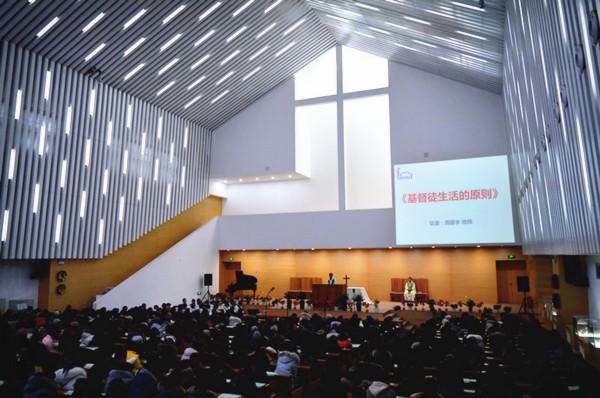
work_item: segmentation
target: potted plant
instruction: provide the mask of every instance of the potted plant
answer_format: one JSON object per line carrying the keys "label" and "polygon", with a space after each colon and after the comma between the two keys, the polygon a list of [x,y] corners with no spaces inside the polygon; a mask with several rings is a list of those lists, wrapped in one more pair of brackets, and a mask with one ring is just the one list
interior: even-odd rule
{"label": "potted plant", "polygon": [[455,311],[457,311],[459,305],[457,303],[453,303],[449,305],[451,306],[450,307]]}
{"label": "potted plant", "polygon": [[414,304],[414,302],[407,302],[406,305],[410,311],[411,309],[412,311]]}
{"label": "potted plant", "polygon": [[432,298],[430,298],[427,302],[428,305],[431,312],[435,312],[435,307],[436,301]]}
{"label": "potted plant", "polygon": [[493,307],[497,314],[498,312],[499,314],[501,307],[502,309],[502,305],[500,304],[495,304]]}
{"label": "potted plant", "polygon": [[474,308],[476,304],[474,300],[470,298],[468,300],[467,298],[466,305],[467,307],[469,312],[473,312],[473,308]]}
{"label": "potted plant", "polygon": [[313,308],[312,307],[313,303],[311,299],[307,299],[306,301],[306,305],[307,305],[309,310]]}
{"label": "potted plant", "polygon": [[365,311],[368,312],[368,307],[369,309],[370,303],[367,301],[365,301],[361,304],[365,307]]}
{"label": "potted plant", "polygon": [[402,310],[402,306],[400,305],[395,305],[393,308],[394,311],[400,311]]}
{"label": "potted plant", "polygon": [[354,300],[356,304],[356,311],[361,313],[363,301],[363,298],[361,294],[358,294],[354,296]]}
{"label": "potted plant", "polygon": [[375,311],[378,312],[379,308],[380,301],[377,298],[373,301],[374,305]]}

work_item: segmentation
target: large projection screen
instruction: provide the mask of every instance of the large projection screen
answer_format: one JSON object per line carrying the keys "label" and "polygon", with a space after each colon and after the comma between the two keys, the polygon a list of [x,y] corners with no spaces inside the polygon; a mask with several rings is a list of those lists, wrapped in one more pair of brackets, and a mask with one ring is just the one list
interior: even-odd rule
{"label": "large projection screen", "polygon": [[515,242],[507,157],[503,156],[488,157],[406,164],[399,164],[394,166],[395,219],[396,223],[396,244],[401,246],[418,245],[494,244],[510,244]]}

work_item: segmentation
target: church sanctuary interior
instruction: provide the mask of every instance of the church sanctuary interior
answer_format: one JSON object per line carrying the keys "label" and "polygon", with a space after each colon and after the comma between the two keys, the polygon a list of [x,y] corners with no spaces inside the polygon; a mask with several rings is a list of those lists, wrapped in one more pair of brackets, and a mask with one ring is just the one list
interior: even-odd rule
{"label": "church sanctuary interior", "polygon": [[67,396],[83,398],[600,398],[600,33],[599,0],[4,0],[0,1],[0,398],[51,398]]}

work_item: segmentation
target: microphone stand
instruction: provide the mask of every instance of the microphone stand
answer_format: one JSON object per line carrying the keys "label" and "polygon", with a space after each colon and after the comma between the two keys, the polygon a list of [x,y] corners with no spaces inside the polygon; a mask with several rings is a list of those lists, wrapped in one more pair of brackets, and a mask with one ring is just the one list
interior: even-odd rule
{"label": "microphone stand", "polygon": [[265,314],[265,319],[267,318],[267,314],[268,306],[270,302],[270,301],[269,297],[271,293],[275,290],[275,287],[272,287],[267,294],[266,298],[267,298],[264,312]]}

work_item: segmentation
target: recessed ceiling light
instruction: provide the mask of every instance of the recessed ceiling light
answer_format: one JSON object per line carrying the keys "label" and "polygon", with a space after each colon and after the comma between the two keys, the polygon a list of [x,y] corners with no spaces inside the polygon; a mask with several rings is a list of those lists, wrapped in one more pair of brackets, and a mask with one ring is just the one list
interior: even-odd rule
{"label": "recessed ceiling light", "polygon": [[373,36],[369,34],[358,31],[355,31],[356,34],[369,38],[374,39],[374,36]]}
{"label": "recessed ceiling light", "polygon": [[170,39],[160,47],[160,52],[164,51],[177,41],[182,35],[181,33],[178,33]]}
{"label": "recessed ceiling light", "polygon": [[239,177],[238,182],[243,182],[243,180],[244,179],[240,178]]}
{"label": "recessed ceiling light", "polygon": [[438,46],[433,44],[422,41],[416,39],[412,39],[413,42],[418,44],[432,48],[438,48]]}
{"label": "recessed ceiling light", "polygon": [[248,1],[232,13],[232,17],[234,17],[238,15],[251,5],[256,0],[248,0]]}
{"label": "recessed ceiling light", "polygon": [[352,250],[352,248],[350,247],[348,247],[348,250]]}
{"label": "recessed ceiling light", "polygon": [[461,56],[471,59],[472,59],[479,62],[488,63],[488,61],[484,59],[473,56],[466,54],[461,54]]}
{"label": "recessed ceiling light", "polygon": [[271,180],[274,180],[275,178],[275,176],[271,176]]}
{"label": "recessed ceiling light", "polygon": [[393,44],[396,46],[412,51],[416,52],[423,53],[423,51],[410,46],[405,45],[400,43],[394,42]]}
{"label": "recessed ceiling light", "polygon": [[410,21],[421,24],[426,25],[431,25],[431,22],[409,16],[404,16],[403,18]]}
{"label": "recessed ceiling light", "polygon": [[374,31],[388,35],[391,35],[391,32],[375,27],[371,26],[368,26],[369,29]]}
{"label": "recessed ceiling light", "polygon": [[212,100],[211,99],[211,104],[213,104],[219,100],[224,96],[229,93],[229,90],[226,90],[220,94]]}
{"label": "recessed ceiling light", "polygon": [[100,52],[106,45],[106,43],[102,43],[91,52],[84,58],[84,61],[87,62]]}
{"label": "recessed ceiling light", "polygon": [[292,174],[288,174],[288,178],[292,178]]}
{"label": "recessed ceiling light", "polygon": [[259,181],[259,177],[255,177],[255,181]]}
{"label": "recessed ceiling light", "polygon": [[283,32],[283,36],[287,36],[288,34],[292,32],[305,22],[305,18],[302,18],[287,29]]}
{"label": "recessed ceiling light", "polygon": [[190,101],[186,104],[184,105],[184,109],[186,109],[188,108],[202,98],[202,95],[199,95],[195,97]]}
{"label": "recessed ceiling light", "polygon": [[216,2],[204,12],[199,16],[199,21],[201,21],[207,17],[208,16],[222,4],[221,2]]}
{"label": "recessed ceiling light", "polygon": [[266,51],[269,47],[269,45],[266,45],[264,46],[252,55],[250,56],[248,60],[251,61],[252,61]]}
{"label": "recessed ceiling light", "polygon": [[312,248],[310,249],[314,251],[315,249],[316,248]]}
{"label": "recessed ceiling light", "polygon": [[206,76],[204,75],[202,76],[190,84],[187,88],[188,91],[192,89],[198,85],[199,84],[206,79]]}
{"label": "recessed ceiling light", "polygon": [[193,64],[191,65],[190,70],[193,70],[199,66],[204,62],[210,57],[210,54],[206,54]]}
{"label": "recessed ceiling light", "polygon": [[166,85],[159,90],[156,94],[158,96],[165,92],[167,90],[175,84],[177,82],[174,80],[172,81],[171,81]]}
{"label": "recessed ceiling light", "polygon": [[82,30],[83,33],[86,33],[88,31],[102,19],[105,15],[103,12],[101,12],[86,25],[84,27]]}
{"label": "recessed ceiling light", "polygon": [[206,33],[197,40],[194,44],[195,47],[199,46],[201,44],[209,38],[215,33],[215,30],[213,29]]}
{"label": "recessed ceiling light", "polygon": [[391,245],[390,247],[389,245],[388,249],[392,249]]}
{"label": "recessed ceiling light", "polygon": [[449,58],[447,57],[439,56],[436,58],[438,58],[445,61],[453,63],[460,65],[464,64],[461,61]]}
{"label": "recessed ceiling light", "polygon": [[443,17],[452,19],[456,19],[456,17],[452,15],[438,11],[434,10],[425,10],[425,12]]}
{"label": "recessed ceiling light", "polygon": [[186,7],[187,6],[182,4],[172,12],[166,17],[163,19],[162,23],[163,25],[168,23],[169,22],[174,18],[182,11],[186,8]]}
{"label": "recessed ceiling light", "polygon": [[220,85],[222,83],[230,77],[236,72],[233,71],[231,71],[229,72],[218,80],[217,81],[215,85],[216,86]]}
{"label": "recessed ceiling light", "polygon": [[124,51],[124,56],[127,56],[143,43],[146,40],[145,37],[143,37],[139,39]]}
{"label": "recessed ceiling light", "polygon": [[158,71],[158,75],[161,75],[173,66],[179,61],[179,58],[176,58],[172,60],[164,66]]}
{"label": "recessed ceiling light", "polygon": [[247,74],[242,78],[242,81],[244,81],[251,77],[252,76],[261,69],[261,66],[259,66],[257,67]]}
{"label": "recessed ceiling light", "polygon": [[487,38],[482,36],[459,30],[456,30],[456,33],[469,37],[484,41],[487,41]]}
{"label": "recessed ceiling light", "polygon": [[357,2],[354,2],[355,5],[362,8],[374,11],[380,11],[380,9],[376,7],[369,5]]}
{"label": "recessed ceiling light", "polygon": [[60,18],[58,17],[54,17],[51,21],[44,26],[36,35],[39,39],[40,38],[50,30],[58,22]]}
{"label": "recessed ceiling light", "polygon": [[275,53],[274,57],[276,58],[278,57],[288,50],[297,43],[295,41],[288,44],[281,49]]}
{"label": "recessed ceiling light", "polygon": [[133,24],[145,14],[147,10],[145,9],[143,9],[139,11],[126,22],[123,27],[124,30],[128,28]]}
{"label": "recessed ceiling light", "polygon": [[456,1],[452,1],[451,3],[457,6],[458,6],[482,12],[485,12],[485,8],[481,8],[478,6],[467,4],[460,2]]}
{"label": "recessed ceiling light", "polygon": [[223,183],[226,184],[228,183],[228,180],[223,180]]}
{"label": "recessed ceiling light", "polygon": [[431,246],[432,249],[436,248],[434,247],[436,246]]}
{"label": "recessed ceiling light", "polygon": [[413,246],[410,246],[410,249],[413,249]]}
{"label": "recessed ceiling light", "polygon": [[124,76],[124,79],[125,81],[132,77],[134,75],[146,65],[143,63],[138,65]]}
{"label": "recessed ceiling light", "polygon": [[477,245],[477,248],[480,248],[481,246],[482,245]]}
{"label": "recessed ceiling light", "polygon": [[256,35],[256,39],[260,39],[263,36],[268,32],[274,28],[277,24],[278,23],[274,22],[272,23],[261,31]]}
{"label": "recessed ceiling light", "polygon": [[222,66],[224,65],[240,53],[240,50],[236,50],[221,61],[220,65]]}
{"label": "recessed ceiling light", "polygon": [[329,14],[325,14],[325,16],[331,19],[337,20],[342,22],[349,23],[350,21],[351,20],[334,15]]}
{"label": "recessed ceiling light", "polygon": [[226,38],[226,42],[229,43],[244,32],[246,29],[247,31],[247,26],[243,26],[237,30],[232,34],[228,37]]}
{"label": "recessed ceiling light", "polygon": [[269,12],[283,1],[284,0],[277,0],[265,9],[264,14],[267,14]]}

